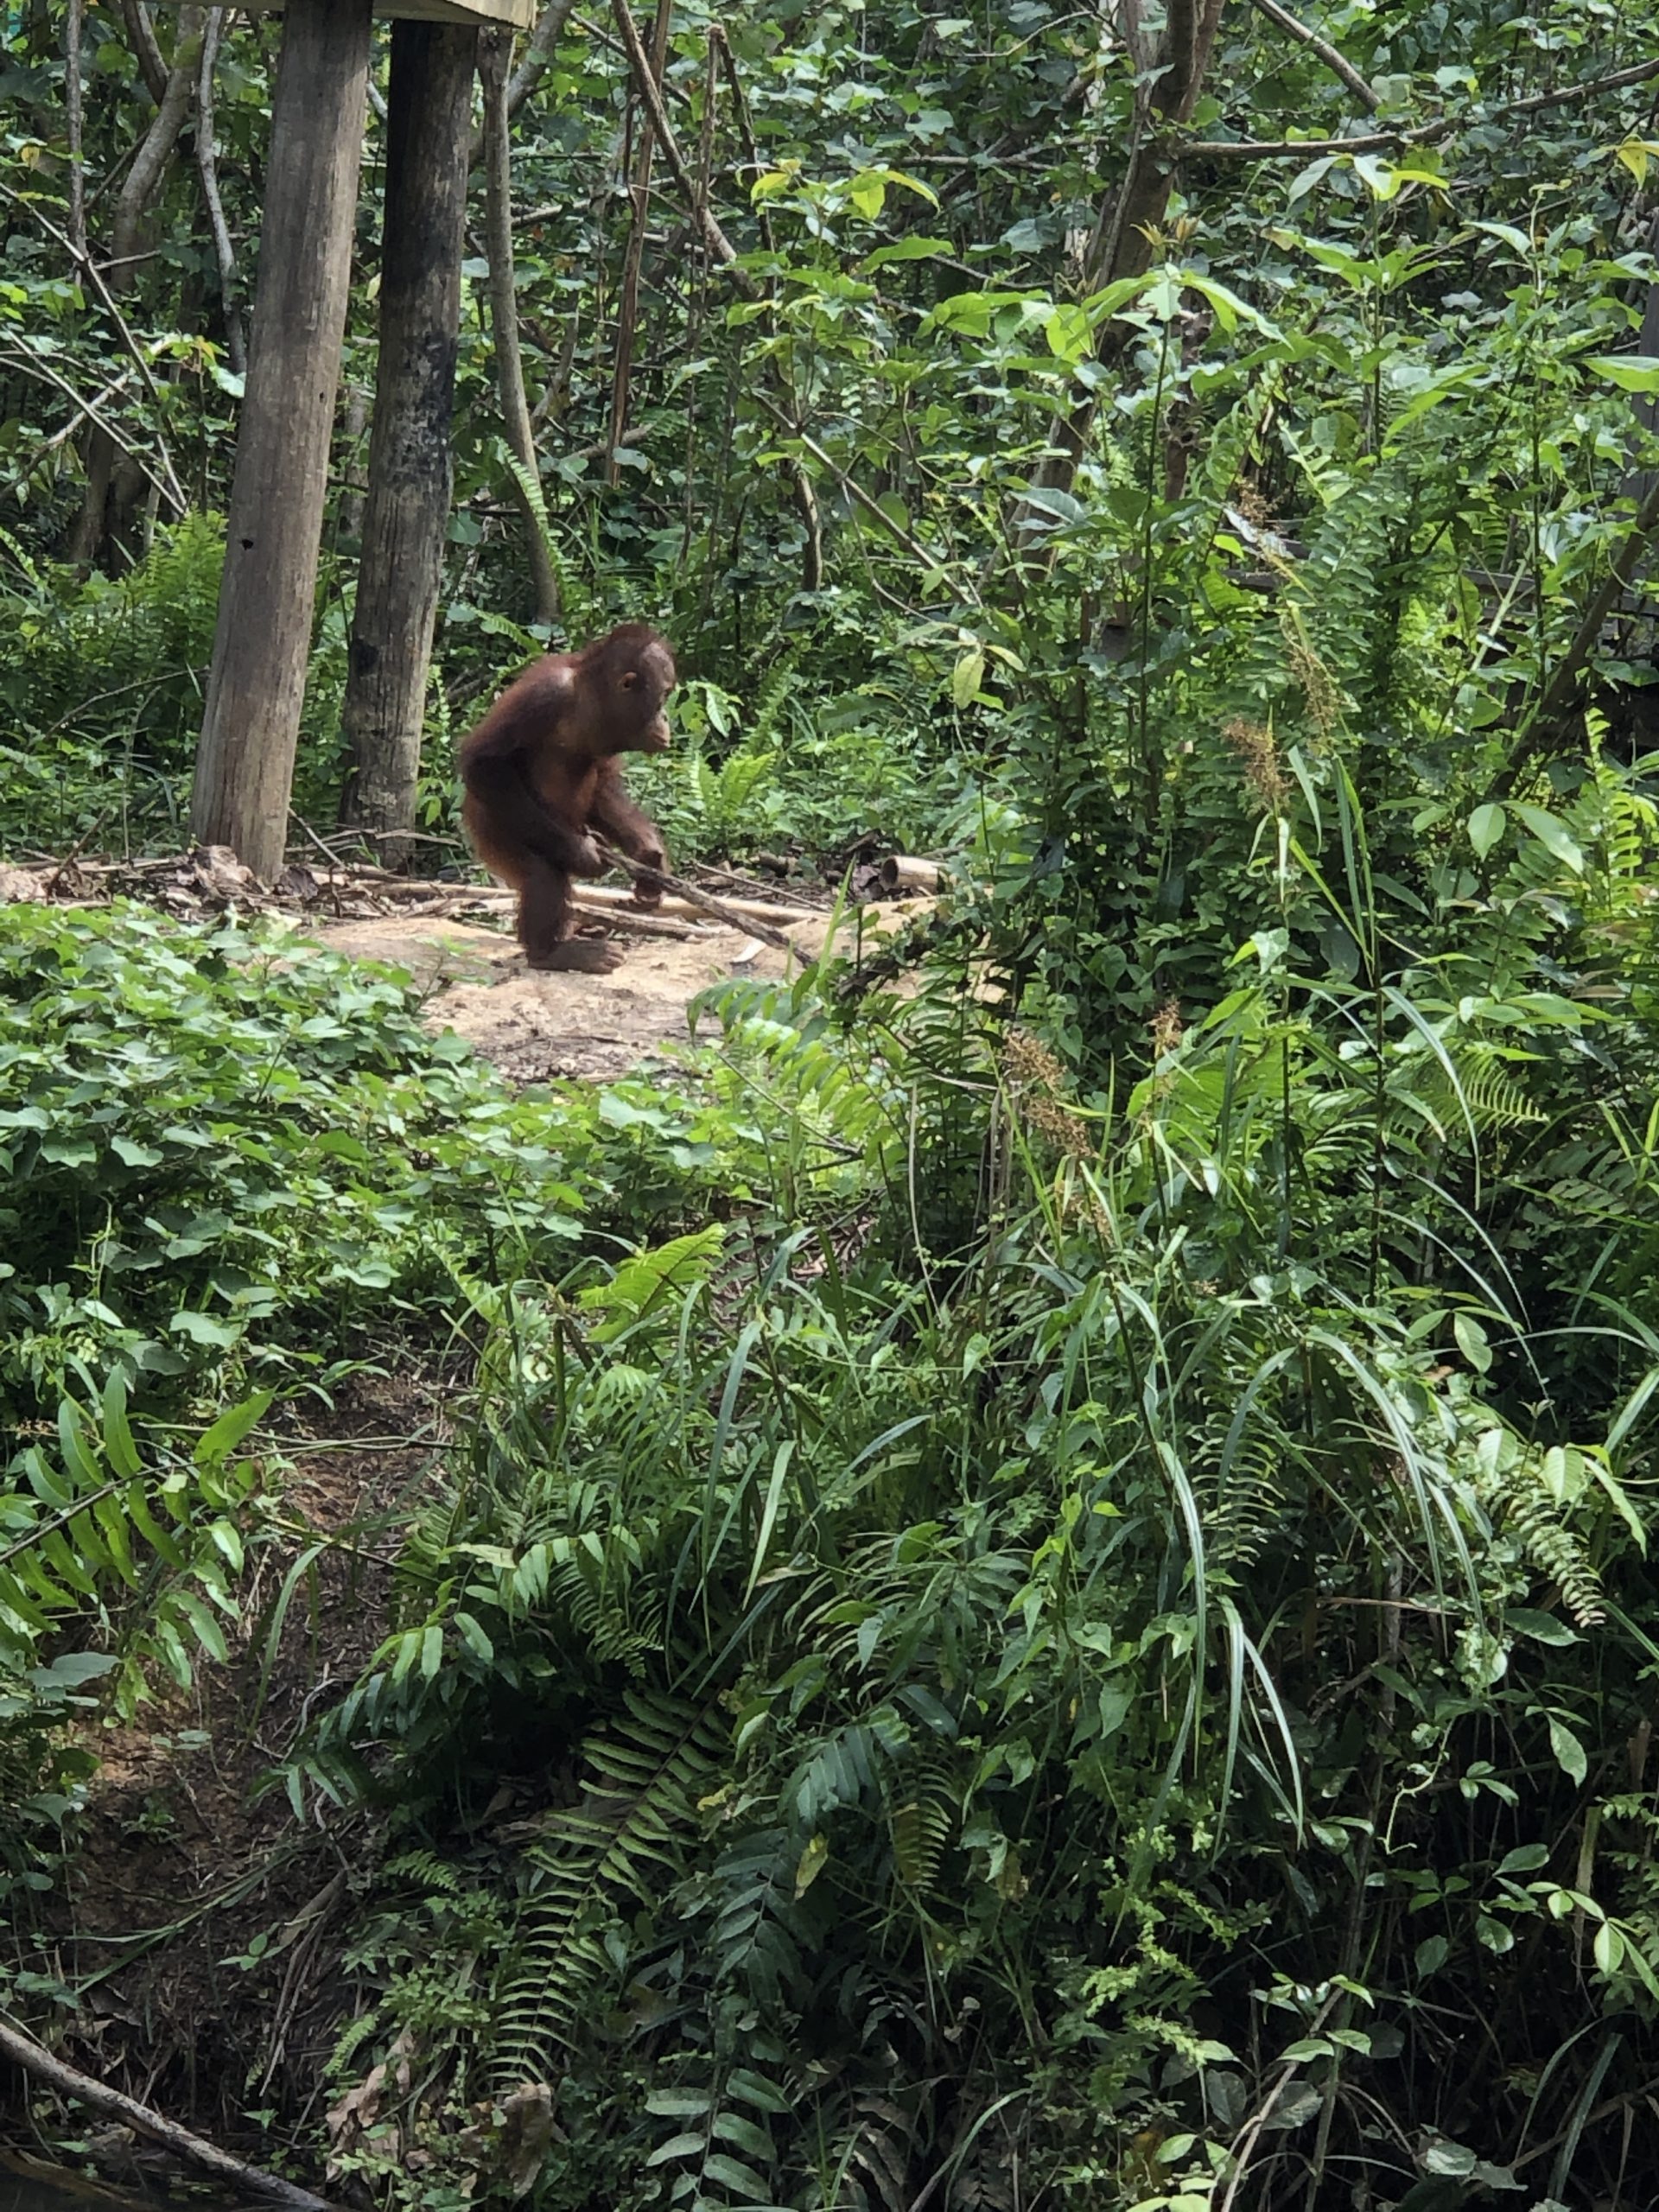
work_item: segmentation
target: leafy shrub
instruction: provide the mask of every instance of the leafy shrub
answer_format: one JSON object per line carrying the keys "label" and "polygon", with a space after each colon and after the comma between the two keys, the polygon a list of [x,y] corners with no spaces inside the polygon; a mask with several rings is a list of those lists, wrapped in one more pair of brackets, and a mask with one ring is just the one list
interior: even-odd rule
{"label": "leafy shrub", "polygon": [[453,1301],[458,1279],[487,1262],[503,1281],[566,1273],[588,1239],[618,1217],[642,1224],[763,1182],[764,1151],[740,1126],[633,1084],[597,1099],[582,1085],[542,1096],[506,1094],[453,1034],[429,1035],[406,982],[289,939],[228,924],[182,928],[132,906],[102,912],[0,907],[0,1145],[5,1175],[0,1290],[9,1334],[0,1362],[0,1401],[15,1414],[53,1407],[67,1380],[122,1373],[136,1389],[189,1387],[229,1360],[270,1376],[312,1370],[376,1317]]}

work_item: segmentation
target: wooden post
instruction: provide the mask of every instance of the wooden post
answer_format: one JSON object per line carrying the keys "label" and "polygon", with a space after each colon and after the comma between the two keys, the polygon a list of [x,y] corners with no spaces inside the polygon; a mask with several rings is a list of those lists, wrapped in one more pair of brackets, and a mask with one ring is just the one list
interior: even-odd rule
{"label": "wooden post", "polygon": [[[478,35],[474,29],[399,20],[392,29],[379,313],[378,360],[359,576],[342,719],[351,763],[340,813],[342,824],[385,833],[413,830],[429,667],[453,483],[451,430],[469,149],[470,108]],[[408,846],[393,838],[381,855],[390,866],[405,858]]]}
{"label": "wooden post", "polygon": [[289,0],[274,100],[256,305],[207,701],[194,780],[192,828],[200,842],[226,844],[262,880],[280,874],[309,645],[333,422],[347,299],[370,60],[371,0]]}

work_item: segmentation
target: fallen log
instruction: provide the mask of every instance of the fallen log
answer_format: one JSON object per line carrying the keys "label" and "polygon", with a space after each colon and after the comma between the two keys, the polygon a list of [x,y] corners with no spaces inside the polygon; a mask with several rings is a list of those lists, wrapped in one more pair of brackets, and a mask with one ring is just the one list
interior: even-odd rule
{"label": "fallen log", "polygon": [[0,2052],[26,2073],[90,2109],[124,2124],[200,2171],[228,2185],[294,2212],[338,2212],[328,2200],[248,2164],[130,2097],[72,2067],[22,2030],[0,2016]]}
{"label": "fallen log", "polygon": [[880,880],[883,891],[891,893],[938,892],[942,873],[937,863],[918,857],[894,855],[883,861],[880,870]]}

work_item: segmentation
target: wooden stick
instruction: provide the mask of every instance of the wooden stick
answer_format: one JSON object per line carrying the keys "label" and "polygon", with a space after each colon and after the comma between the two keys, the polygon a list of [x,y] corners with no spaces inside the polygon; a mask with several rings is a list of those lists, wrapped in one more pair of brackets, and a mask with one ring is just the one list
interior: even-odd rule
{"label": "wooden stick", "polygon": [[183,2160],[224,2183],[294,2212],[337,2212],[329,2201],[246,2163],[132,2099],[71,2067],[22,2030],[0,2015],[0,2054],[10,2058],[20,2069],[62,2094],[149,2138]]}
{"label": "wooden stick", "polygon": [[[724,900],[730,912],[748,919],[785,924],[812,918],[819,910],[790,907],[739,896]],[[621,887],[583,883],[581,895],[605,905],[632,903],[634,893]],[[671,913],[678,911],[680,901],[666,898],[663,902],[664,912]]]}
{"label": "wooden stick", "polygon": [[631,931],[644,936],[688,942],[702,933],[695,922],[659,917],[655,912],[632,911],[628,906],[609,904],[595,906],[580,891],[573,895],[572,906],[577,913],[626,932]]}
{"label": "wooden stick", "polygon": [[595,839],[602,856],[637,880],[664,887],[677,898],[749,936],[756,936],[775,949],[789,953],[797,950],[784,932],[683,880],[664,872],[642,867],[601,840]]}

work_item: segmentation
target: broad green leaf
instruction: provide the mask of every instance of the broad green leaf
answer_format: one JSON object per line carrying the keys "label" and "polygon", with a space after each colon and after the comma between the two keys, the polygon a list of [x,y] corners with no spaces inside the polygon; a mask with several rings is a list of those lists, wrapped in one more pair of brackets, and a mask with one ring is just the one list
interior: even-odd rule
{"label": "broad green leaf", "polygon": [[1044,334],[1052,353],[1071,365],[1088,356],[1092,344],[1092,326],[1086,308],[1076,304],[1057,305],[1046,320]]}
{"label": "broad green leaf", "polygon": [[713,2108],[713,2100],[709,2092],[671,2088],[650,2091],[645,2099],[645,2109],[653,2115],[666,2117],[690,2117],[704,2115]]}
{"label": "broad green leaf", "polygon": [[219,1416],[197,1441],[193,1456],[198,1465],[215,1465],[226,1459],[267,1412],[275,1396],[274,1391],[264,1389],[256,1391]]}
{"label": "broad green leaf", "polygon": [[1581,849],[1565,824],[1556,817],[1540,807],[1511,801],[1515,811],[1552,854],[1573,873],[1581,874],[1584,870],[1584,858]]}
{"label": "broad green leaf", "polygon": [[1360,153],[1352,156],[1352,168],[1375,199],[1383,202],[1392,200],[1400,189],[1401,179],[1390,163],[1378,155]]}
{"label": "broad green leaf", "polygon": [[730,2143],[739,2151],[768,2162],[775,2156],[775,2147],[768,2133],[755,2122],[729,2110],[717,2113],[712,2123],[712,2132],[717,2139]]}
{"label": "broad green leaf", "polygon": [[1553,1753],[1560,1767],[1576,1784],[1582,1786],[1587,1777],[1587,1757],[1580,1738],[1562,1722],[1552,1715],[1548,1723],[1549,1738]]}
{"label": "broad green leaf", "polygon": [[1573,1644],[1580,1640],[1577,1633],[1569,1624],[1550,1614],[1522,1608],[1509,1608],[1503,1617],[1504,1626],[1515,1633],[1523,1635],[1534,1641],[1550,1647],[1560,1647]]}
{"label": "broad green leaf", "polygon": [[60,1400],[58,1416],[58,1433],[65,1465],[83,1490],[96,1488],[105,1478],[90,1451],[84,1419],[78,1406],[69,1398]]}
{"label": "broad green leaf", "polygon": [[222,1322],[207,1313],[183,1307],[175,1313],[168,1325],[172,1333],[184,1336],[198,1344],[216,1349],[228,1349],[237,1343],[242,1332],[238,1325]]}
{"label": "broad green leaf", "polygon": [[114,1471],[128,1480],[140,1474],[142,1465],[127,1418],[125,1382],[118,1374],[111,1374],[103,1393],[103,1439],[105,1453]]}
{"label": "broad green leaf", "polygon": [[463,1639],[479,1659],[486,1666],[493,1662],[494,1648],[492,1641],[480,1622],[470,1611],[458,1611],[454,1616],[455,1625]]}
{"label": "broad green leaf", "polygon": [[1454,1313],[1452,1319],[1453,1334],[1464,1357],[1478,1374],[1484,1376],[1490,1372],[1493,1363],[1493,1357],[1484,1329],[1472,1315],[1462,1311]]}
{"label": "broad green leaf", "polygon": [[970,705],[979,692],[985,671],[986,657],[983,647],[976,642],[959,654],[953,669],[951,681],[951,695],[954,705],[960,710]]}
{"label": "broad green leaf", "polygon": [[790,2114],[795,2110],[794,2103],[772,2084],[749,2069],[734,2069],[727,2079],[726,2087],[728,2094],[740,2098],[759,2110],[776,2115]]}
{"label": "broad green leaf", "polygon": [[219,1663],[227,1663],[229,1655],[222,1628],[207,1605],[188,1591],[175,1591],[170,1600],[188,1621],[203,1649]]}
{"label": "broad green leaf", "polygon": [[1603,376],[1619,388],[1630,392],[1649,393],[1659,391],[1659,359],[1633,353],[1629,355],[1590,357],[1586,365],[1588,368]]}
{"label": "broad green leaf", "polygon": [[1548,1847],[1541,1842],[1516,1847],[1510,1851],[1497,1866],[1496,1872],[1500,1876],[1536,1871],[1548,1863],[1550,1854]]}
{"label": "broad green leaf", "polygon": [[928,236],[914,235],[874,250],[860,265],[863,271],[872,273],[887,266],[954,253],[953,243],[947,238]]}
{"label": "broad green leaf", "polygon": [[1468,819],[1467,829],[1470,840],[1478,858],[1484,861],[1503,836],[1508,821],[1503,804],[1489,802],[1476,808]]}
{"label": "broad green leaf", "polygon": [[[702,2132],[683,2132],[673,2136],[657,2146],[648,2155],[645,2161],[646,2167],[653,2167],[671,2161],[694,2156],[700,2158],[707,2146],[707,2137]],[[660,2110],[661,2107],[652,2104],[652,2110]]]}
{"label": "broad green leaf", "polygon": [[770,2200],[769,2185],[762,2175],[741,2161],[724,2152],[712,2152],[705,2159],[702,2170],[705,2176],[739,2193],[743,2202],[753,2205],[765,2203]]}
{"label": "broad green leaf", "polygon": [[827,1837],[821,1833],[811,1837],[803,1851],[795,1874],[794,1892],[797,1899],[803,1897],[822,1872],[829,1856],[830,1847]]}

